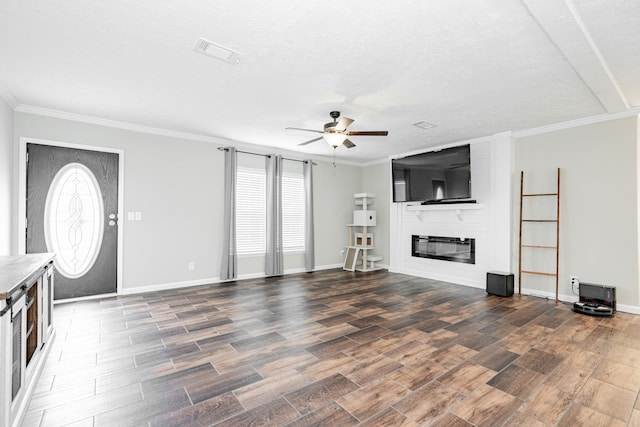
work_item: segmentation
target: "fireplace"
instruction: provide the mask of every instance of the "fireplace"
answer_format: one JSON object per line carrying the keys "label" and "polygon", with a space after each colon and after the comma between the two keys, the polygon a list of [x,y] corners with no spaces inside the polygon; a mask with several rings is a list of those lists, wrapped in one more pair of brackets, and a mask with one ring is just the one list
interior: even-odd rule
{"label": "fireplace", "polygon": [[427,258],[464,263],[475,264],[475,239],[471,238],[412,235],[412,256],[416,257]]}

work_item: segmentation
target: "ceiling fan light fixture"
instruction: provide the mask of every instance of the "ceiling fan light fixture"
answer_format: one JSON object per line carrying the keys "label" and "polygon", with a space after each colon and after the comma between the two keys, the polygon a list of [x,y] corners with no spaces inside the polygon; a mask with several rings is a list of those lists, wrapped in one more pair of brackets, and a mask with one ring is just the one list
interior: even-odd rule
{"label": "ceiling fan light fixture", "polygon": [[304,146],[313,142],[323,139],[335,150],[338,146],[343,145],[349,149],[356,146],[353,142],[349,140],[349,136],[387,136],[389,131],[348,131],[347,129],[355,120],[345,117],[340,118],[340,112],[331,110],[330,115],[333,121],[325,123],[323,131],[311,129],[287,127],[286,129],[299,130],[322,134],[322,136],[301,143],[297,146]]}
{"label": "ceiling fan light fixture", "polygon": [[326,142],[334,148],[336,148],[342,144],[343,144],[346,139],[347,139],[347,135],[340,133],[324,133],[323,136]]}

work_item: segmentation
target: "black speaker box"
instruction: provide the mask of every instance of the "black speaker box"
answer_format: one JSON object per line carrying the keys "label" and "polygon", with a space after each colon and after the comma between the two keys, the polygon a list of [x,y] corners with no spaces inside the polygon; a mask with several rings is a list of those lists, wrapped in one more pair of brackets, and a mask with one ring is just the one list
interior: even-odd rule
{"label": "black speaker box", "polygon": [[513,296],[514,292],[514,274],[505,272],[500,272],[495,271],[487,273],[486,290],[487,293],[499,296],[506,297]]}

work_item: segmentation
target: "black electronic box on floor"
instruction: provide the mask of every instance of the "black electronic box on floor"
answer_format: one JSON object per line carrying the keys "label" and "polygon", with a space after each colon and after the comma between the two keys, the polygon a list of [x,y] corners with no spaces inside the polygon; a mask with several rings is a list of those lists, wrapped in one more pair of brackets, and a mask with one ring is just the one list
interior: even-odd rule
{"label": "black electronic box on floor", "polygon": [[513,296],[514,292],[514,276],[512,273],[504,272],[492,271],[487,273],[486,286],[486,292],[491,294],[504,297],[508,297]]}
{"label": "black electronic box on floor", "polygon": [[597,316],[613,316],[616,311],[616,288],[609,286],[585,283],[579,283],[579,301],[573,304],[573,311],[575,312]]}

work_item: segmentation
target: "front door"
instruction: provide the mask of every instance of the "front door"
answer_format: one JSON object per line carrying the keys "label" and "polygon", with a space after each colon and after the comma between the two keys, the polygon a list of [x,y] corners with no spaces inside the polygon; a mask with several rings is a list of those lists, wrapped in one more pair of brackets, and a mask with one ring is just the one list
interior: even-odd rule
{"label": "front door", "polygon": [[55,252],[56,279],[53,299],[58,300],[113,293],[117,293],[118,161],[119,154],[28,143],[27,148],[27,218],[26,253]]}

